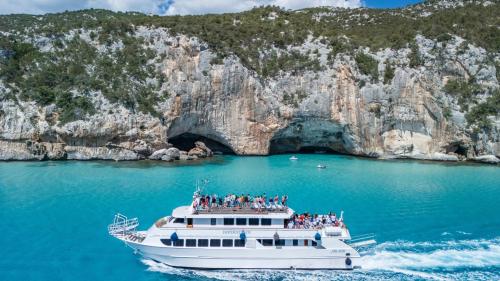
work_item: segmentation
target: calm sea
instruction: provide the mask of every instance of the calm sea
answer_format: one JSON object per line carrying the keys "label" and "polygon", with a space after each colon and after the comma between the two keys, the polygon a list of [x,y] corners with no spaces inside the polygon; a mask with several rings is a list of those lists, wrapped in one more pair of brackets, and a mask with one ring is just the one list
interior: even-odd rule
{"label": "calm sea", "polygon": [[[299,161],[289,161],[290,154],[267,157],[220,156],[202,164],[194,162],[188,165],[142,162],[0,162],[0,280],[207,280],[347,280],[420,280],[424,279],[453,280],[500,280],[500,168],[496,166],[431,163],[403,161],[380,161],[335,155],[308,154],[299,156]],[[307,211],[317,213],[343,210],[345,219],[353,236],[375,232],[379,245],[362,250],[364,269],[351,272],[327,271],[199,271],[176,269],[143,259],[118,241],[108,236],[106,227],[116,212],[139,218],[142,228],[148,228],[157,218],[169,214],[176,206],[189,203],[197,179],[209,179],[208,191],[221,194],[229,192],[246,193],[288,194],[290,206],[300,212]],[[318,163],[326,164],[327,169],[316,169]]]}

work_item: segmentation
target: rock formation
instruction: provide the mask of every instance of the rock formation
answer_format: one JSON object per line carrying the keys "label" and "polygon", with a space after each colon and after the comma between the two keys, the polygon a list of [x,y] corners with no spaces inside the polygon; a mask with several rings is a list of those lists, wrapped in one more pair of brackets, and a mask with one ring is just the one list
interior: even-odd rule
{"label": "rock formation", "polygon": [[[170,94],[168,98],[153,105],[160,116],[135,111],[109,101],[99,92],[92,92],[92,102],[97,111],[81,120],[63,124],[59,123],[51,105],[43,106],[31,101],[0,99],[0,160],[89,159],[130,160],[149,159],[171,161],[178,159],[202,158],[212,155],[211,149],[198,142],[186,153],[170,146],[168,140],[187,133],[210,139],[228,147],[238,155],[267,155],[271,153],[294,152],[309,147],[321,148],[347,154],[380,158],[406,158],[448,161],[469,160],[498,163],[500,155],[499,131],[500,119],[491,117],[493,126],[488,132],[469,129],[455,97],[444,92],[443,88],[452,77],[472,77],[489,92],[499,88],[495,67],[487,62],[491,60],[500,61],[500,54],[488,52],[454,35],[447,44],[420,35],[415,38],[422,62],[420,66],[412,67],[408,65],[410,48],[384,49],[374,52],[367,49],[362,52],[376,60],[378,71],[384,73],[387,62],[394,66],[394,75],[386,83],[361,72],[352,54],[338,54],[333,63],[326,61],[328,48],[315,38],[297,47],[303,53],[318,49],[321,70],[316,71],[308,70],[300,73],[284,72],[274,77],[262,77],[247,68],[236,55],[227,57],[220,63],[210,63],[217,54],[198,39],[182,35],[173,36],[164,28],[138,27],[138,35],[153,43],[159,61],[158,66],[165,81],[162,87]],[[0,93],[6,96],[10,91],[0,82]],[[465,43],[468,48],[459,51]]]}

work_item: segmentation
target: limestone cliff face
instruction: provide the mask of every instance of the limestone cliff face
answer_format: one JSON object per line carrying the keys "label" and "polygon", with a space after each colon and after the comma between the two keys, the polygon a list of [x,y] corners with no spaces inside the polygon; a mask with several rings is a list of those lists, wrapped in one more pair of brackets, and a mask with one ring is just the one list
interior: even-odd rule
{"label": "limestone cliff face", "polygon": [[[450,77],[474,76],[477,82],[487,88],[495,89],[499,87],[494,68],[483,63],[492,57],[499,61],[499,54],[487,54],[483,49],[470,45],[465,52],[456,52],[463,40],[455,36],[447,45],[420,36],[416,38],[423,62],[421,66],[413,68],[408,66],[409,49],[394,50],[388,49],[377,52],[362,51],[377,60],[379,72],[383,73],[388,62],[394,65],[394,76],[385,83],[362,74],[353,57],[345,54],[338,54],[333,63],[327,63],[325,46],[314,40],[298,49],[304,53],[312,48],[319,49],[322,70],[297,73],[282,72],[278,77],[265,78],[246,68],[237,57],[224,58],[223,64],[211,64],[215,54],[199,40],[182,36],[170,36],[166,30],[142,28],[142,36],[153,38],[159,55],[164,54],[158,65],[165,79],[163,86],[170,94],[167,100],[157,102],[155,108],[161,113],[160,117],[134,112],[117,104],[112,104],[99,92],[93,93],[92,101],[98,112],[82,120],[60,125],[53,106],[40,106],[32,102],[17,102],[6,100],[0,101],[0,160],[77,159],[84,160],[97,159],[134,160],[146,158],[155,151],[169,147],[169,141],[186,133],[197,135],[219,142],[240,155],[267,155],[271,153],[291,152],[310,147],[326,149],[348,154],[381,158],[407,158],[441,160],[486,159],[490,162],[497,162],[500,155],[499,132],[500,120],[493,119],[493,128],[488,132],[475,132],[469,129],[455,99],[441,90]],[[0,82],[0,92],[8,92]]]}

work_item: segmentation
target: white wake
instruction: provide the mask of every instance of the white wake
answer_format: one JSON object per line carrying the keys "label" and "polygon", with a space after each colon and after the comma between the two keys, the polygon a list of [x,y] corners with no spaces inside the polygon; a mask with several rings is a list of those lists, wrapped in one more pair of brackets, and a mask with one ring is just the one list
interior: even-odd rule
{"label": "white wake", "polygon": [[402,241],[386,242],[362,251],[362,270],[346,271],[316,271],[298,270],[294,271],[270,270],[227,270],[223,271],[191,270],[175,268],[146,259],[141,261],[148,266],[148,270],[178,276],[188,276],[203,279],[226,280],[343,280],[348,279],[371,280],[413,280],[417,279],[442,280],[470,279],[479,280],[500,280],[500,237],[490,240],[453,240],[441,242],[414,242]]}

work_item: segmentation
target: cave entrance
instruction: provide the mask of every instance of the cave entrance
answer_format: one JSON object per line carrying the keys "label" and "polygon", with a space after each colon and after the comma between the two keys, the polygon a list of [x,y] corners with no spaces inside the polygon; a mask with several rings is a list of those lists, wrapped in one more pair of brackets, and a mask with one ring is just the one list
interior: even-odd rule
{"label": "cave entrance", "polygon": [[461,143],[452,143],[454,144],[450,144],[446,149],[446,153],[454,153],[460,156],[466,157],[468,153],[468,148]]}
{"label": "cave entrance", "polygon": [[335,145],[337,143],[333,143],[332,146],[319,144],[308,144],[304,145],[304,140],[300,138],[293,137],[291,138],[284,138],[272,139],[270,145],[270,154],[300,153],[305,154],[323,154],[321,153],[330,154],[340,154],[345,150],[341,144]]}
{"label": "cave entrance", "polygon": [[324,153],[329,154],[339,154],[339,152],[334,150],[329,147],[317,146],[305,146],[300,148],[299,153],[308,154],[320,154]]}
{"label": "cave entrance", "polygon": [[338,123],[327,120],[314,118],[310,119],[306,118],[302,118],[275,133],[269,144],[269,151],[271,154],[292,153],[320,153],[343,154],[349,152],[353,144],[346,140],[344,133],[344,127]]}
{"label": "cave entrance", "polygon": [[235,154],[233,150],[228,146],[220,142],[205,136],[189,133],[184,133],[170,138],[169,137],[168,142],[170,143],[175,147],[181,150],[188,151],[195,146],[195,141],[201,141],[216,154]]}

